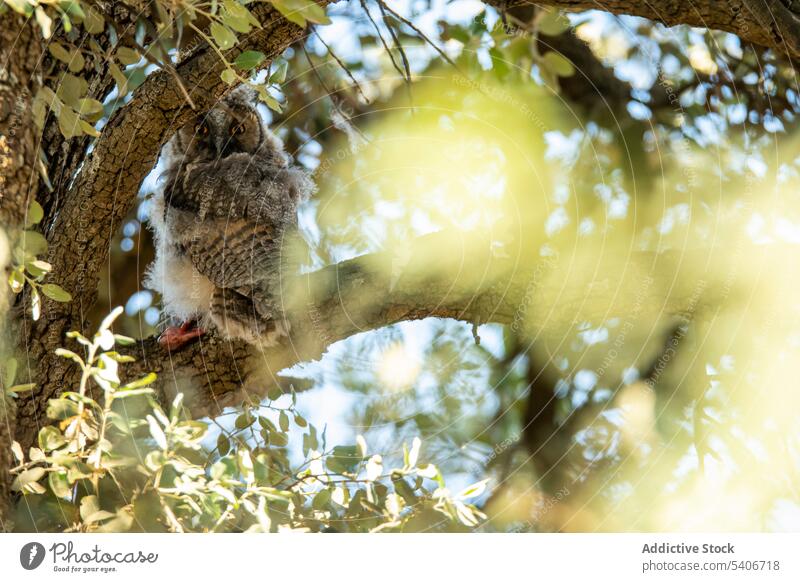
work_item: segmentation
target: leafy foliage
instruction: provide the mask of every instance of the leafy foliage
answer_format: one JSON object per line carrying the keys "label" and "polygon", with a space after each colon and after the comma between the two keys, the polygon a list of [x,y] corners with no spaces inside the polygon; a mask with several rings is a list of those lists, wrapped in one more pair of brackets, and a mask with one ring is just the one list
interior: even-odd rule
{"label": "leafy foliage", "polygon": [[[52,61],[45,71],[45,83],[35,97],[32,106],[37,126],[43,128],[48,111],[53,114],[64,137],[99,136],[98,121],[116,108],[144,79],[148,68],[154,65],[172,72],[176,57],[193,50],[198,40],[207,43],[218,55],[225,67],[221,75],[226,84],[250,83],[250,75],[266,58],[259,51],[245,51],[230,62],[225,53],[239,44],[241,37],[262,26],[252,11],[253,3],[236,0],[209,1],[183,0],[177,2],[157,1],[140,14],[129,13],[131,22],[121,22],[112,7],[81,0],[2,0],[0,11],[12,10],[28,17],[34,16],[44,39],[51,39],[47,46]],[[288,19],[301,26],[330,23],[323,8],[310,0],[276,0],[271,4]],[[102,68],[116,87],[114,98],[104,103],[89,94],[88,78],[97,79],[93,72]],[[279,102],[263,84],[253,84],[263,102],[275,110],[280,110]],[[58,28],[63,29],[63,34],[54,35]],[[272,78],[269,83],[280,83]]]}
{"label": "leafy foliage", "polygon": [[[102,323],[92,339],[73,331],[68,334],[83,350],[58,349],[56,353],[80,367],[83,373],[77,390],[67,390],[49,402],[47,413],[54,424],[40,429],[37,446],[24,453],[17,442],[11,447],[17,462],[12,489],[23,494],[18,504],[21,527],[45,531],[268,531],[286,530],[387,531],[414,529],[466,529],[478,525],[484,516],[470,502],[485,490],[485,480],[452,495],[435,465],[419,463],[422,442],[416,437],[399,467],[385,467],[381,454],[370,454],[362,436],[355,445],[327,447],[326,439],[296,411],[294,395],[289,406],[281,409],[270,403],[242,410],[235,419],[233,430],[221,432],[215,441],[209,439],[209,422],[187,419],[179,393],[167,411],[153,398],[154,373],[124,384],[120,379],[120,367],[133,359],[114,350],[117,344],[130,344],[132,339],[111,332],[111,325],[123,310],[118,307]],[[288,446],[290,437],[302,434],[303,446],[298,457]],[[277,427],[265,412],[277,413]],[[103,397],[92,396],[98,387]]]}
{"label": "leafy foliage", "polygon": [[62,302],[67,302],[71,300],[71,295],[57,284],[51,283],[43,283],[44,278],[51,271],[52,267],[49,263],[39,258],[47,252],[48,245],[44,236],[32,228],[41,221],[43,214],[42,208],[34,199],[28,209],[25,229],[18,235],[18,241],[13,250],[13,256],[14,264],[11,269],[8,278],[9,287],[14,294],[21,294],[28,286],[31,299],[31,314],[34,321],[38,320],[41,314],[41,294],[55,301]]}

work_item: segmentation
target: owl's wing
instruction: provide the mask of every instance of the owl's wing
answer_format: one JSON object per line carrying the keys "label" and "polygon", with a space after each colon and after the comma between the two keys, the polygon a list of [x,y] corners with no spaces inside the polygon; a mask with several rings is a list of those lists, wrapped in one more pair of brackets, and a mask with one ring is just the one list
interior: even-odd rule
{"label": "owl's wing", "polygon": [[280,241],[276,239],[276,229],[274,224],[244,219],[233,220],[209,218],[197,223],[192,229],[191,236],[183,236],[181,246],[197,271],[213,282],[216,286],[235,290],[248,296],[256,289],[263,288],[266,282],[277,276],[279,267]]}
{"label": "owl's wing", "polygon": [[264,174],[263,169],[253,163],[253,158],[245,154],[233,154],[227,158],[214,162],[200,162],[187,165],[186,170],[177,177],[178,182],[169,199],[170,207],[180,210],[199,214],[201,219],[212,217],[235,219],[244,217],[248,206],[254,198],[258,198],[263,188]]}
{"label": "owl's wing", "polygon": [[217,163],[202,163],[190,167],[183,178],[180,190],[183,194],[169,203],[175,208],[198,213],[202,219],[213,217],[231,219],[247,218],[260,221],[266,215],[275,220],[278,215],[286,213],[291,216],[295,214],[298,203],[308,198],[315,186],[306,171],[295,168],[285,168],[268,165],[262,159],[241,154],[235,154]]}

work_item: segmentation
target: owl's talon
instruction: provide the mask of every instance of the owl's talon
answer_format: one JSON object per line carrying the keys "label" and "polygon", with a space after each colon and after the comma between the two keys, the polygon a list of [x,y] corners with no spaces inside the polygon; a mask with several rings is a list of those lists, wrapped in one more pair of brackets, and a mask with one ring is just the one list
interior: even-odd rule
{"label": "owl's talon", "polygon": [[204,334],[205,330],[196,326],[196,322],[192,321],[188,321],[178,326],[171,326],[165,329],[159,337],[158,342],[161,347],[168,351],[177,351],[198,338]]}

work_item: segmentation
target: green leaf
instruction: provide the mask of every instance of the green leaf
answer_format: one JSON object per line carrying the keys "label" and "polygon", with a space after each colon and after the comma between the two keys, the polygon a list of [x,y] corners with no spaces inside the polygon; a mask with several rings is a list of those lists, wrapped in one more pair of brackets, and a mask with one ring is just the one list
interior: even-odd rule
{"label": "green leaf", "polygon": [[121,390],[117,390],[113,396],[114,400],[122,399],[127,398],[144,395],[153,394],[154,390],[151,388],[139,388],[141,389]]}
{"label": "green leaf", "polygon": [[419,437],[415,437],[412,442],[412,447],[408,454],[406,461],[406,465],[410,468],[414,468],[418,460],[420,450],[421,446],[421,441]]}
{"label": "green leaf", "polygon": [[81,518],[85,521],[88,517],[100,510],[99,501],[97,497],[93,495],[89,495],[82,498],[80,504],[80,514]]}
{"label": "green leaf", "polygon": [[4,0],[6,4],[10,6],[14,10],[20,14],[27,16],[31,16],[33,9],[33,4],[28,0]]}
{"label": "green leaf", "polygon": [[110,61],[108,64],[109,71],[117,85],[118,93],[118,98],[123,97],[128,91],[128,80],[116,63]]}
{"label": "green leaf", "polygon": [[141,58],[138,52],[134,49],[127,47],[123,46],[117,48],[116,52],[116,56],[119,61],[124,65],[133,65],[139,62],[140,58]]}
{"label": "green leaf", "polygon": [[25,384],[21,384],[12,386],[6,390],[9,393],[16,394],[29,391],[36,387],[36,383],[27,383]]}
{"label": "green leaf", "polygon": [[136,344],[136,340],[130,337],[123,335],[118,334],[114,334],[114,338],[116,343],[122,346],[128,346]]}
{"label": "green leaf", "polygon": [[539,33],[549,36],[556,36],[561,34],[567,30],[570,26],[570,22],[568,18],[562,14],[559,10],[542,11],[537,19],[537,29]]}
{"label": "green leaf", "polygon": [[48,484],[50,489],[56,497],[63,498],[69,497],[71,494],[71,488],[67,479],[66,472],[56,471],[51,471],[48,476]]}
{"label": "green leaf", "polygon": [[20,445],[18,441],[13,441],[11,447],[12,453],[18,462],[22,463],[24,460],[24,454]]}
{"label": "green leaf", "polygon": [[78,406],[75,402],[61,398],[57,399],[52,399],[48,401],[47,410],[46,415],[47,413],[48,418],[55,420],[64,420],[72,417],[76,415],[78,411]]}
{"label": "green leaf", "polygon": [[102,103],[97,100],[89,98],[82,98],[78,100],[76,109],[80,115],[91,121],[96,121],[104,114],[104,108]]}
{"label": "green leaf", "polygon": [[239,55],[234,62],[238,67],[246,71],[249,71],[259,66],[266,58],[263,52],[247,50]]}
{"label": "green leaf", "polygon": [[305,27],[307,21],[313,22],[319,24],[329,24],[330,20],[325,13],[324,9],[311,0],[272,0],[272,3],[280,13],[289,20],[301,26]]}
{"label": "green leaf", "polygon": [[285,433],[277,432],[271,432],[270,435],[270,444],[277,447],[284,447],[288,445],[288,437]]}
{"label": "green leaf", "polygon": [[279,426],[282,431],[285,432],[289,431],[290,423],[289,418],[285,411],[282,410],[279,415]]}
{"label": "green leaf", "polygon": [[318,492],[315,496],[312,502],[312,507],[317,510],[320,511],[326,510],[330,504],[332,494],[330,489],[326,488]]}
{"label": "green leaf", "polygon": [[48,426],[40,429],[38,436],[38,443],[41,449],[48,452],[60,448],[66,442],[61,432],[53,426]]}
{"label": "green leaf", "polygon": [[227,436],[223,432],[218,436],[217,443],[217,449],[221,457],[227,455],[230,450],[230,441]]}
{"label": "green leaf", "polygon": [[31,287],[31,312],[33,321],[38,321],[41,315],[41,300],[40,296],[35,287]]}
{"label": "green leaf", "polygon": [[[281,397],[283,393],[279,385],[275,384],[269,387],[267,392],[267,396],[270,400],[274,401]],[[264,86],[256,86],[256,89],[260,96],[261,89],[265,91]]]}
{"label": "green leaf", "polygon": [[37,483],[45,474],[45,469],[41,467],[36,467],[27,470],[18,475],[13,482],[11,487],[13,491],[19,491],[39,493],[39,491],[35,488],[30,487],[33,483]]}
{"label": "green leaf", "polygon": [[213,22],[210,29],[212,36],[220,49],[225,50],[232,48],[237,42],[237,38],[234,32],[229,28],[217,22]]}
{"label": "green leaf", "polygon": [[258,421],[262,428],[268,431],[276,431],[277,429],[273,423],[267,418],[259,416]]}
{"label": "green leaf", "polygon": [[72,360],[82,366],[84,364],[83,360],[79,355],[72,351],[64,348],[57,348],[54,353],[58,356],[67,358]]}
{"label": "green leaf", "polygon": [[223,5],[224,9],[221,16],[225,24],[229,26],[238,32],[245,33],[249,32],[253,27],[260,28],[261,24],[244,5],[234,0],[223,0]]}
{"label": "green leaf", "polygon": [[[279,102],[273,97],[269,93],[264,85],[258,85],[256,89],[259,99],[267,105],[272,111],[281,112],[282,108]],[[267,393],[269,397],[274,400],[281,394],[280,389],[278,388],[271,389],[276,392],[277,395],[275,399],[270,395],[272,392]]]}
{"label": "green leaf", "polygon": [[284,82],[285,80],[288,68],[288,64],[285,60],[280,60],[277,64],[275,70],[271,74],[269,78],[269,84],[279,84]]}
{"label": "green leaf", "polygon": [[49,17],[41,6],[37,6],[35,12],[36,20],[42,30],[42,33],[45,39],[49,39],[52,34],[52,19]]}
{"label": "green leaf", "polygon": [[314,2],[310,0],[292,0],[304,6],[301,9],[302,14],[308,21],[323,25],[330,24],[331,21],[325,12],[325,9]]}
{"label": "green leaf", "polygon": [[102,33],[105,27],[104,17],[92,7],[87,5],[86,8],[86,13],[83,24],[86,30],[91,34],[97,34]]}
{"label": "green leaf", "polygon": [[63,107],[58,116],[59,129],[60,129],[63,136],[68,139],[77,136],[81,135],[80,121],[78,116],[71,108]]}
{"label": "green leaf", "polygon": [[358,463],[362,461],[363,457],[356,446],[340,446],[333,447],[332,455],[326,459],[326,465],[330,471],[341,474],[346,473],[353,473]]}
{"label": "green leaf", "polygon": [[295,8],[297,2],[290,0],[271,0],[274,7],[288,20],[304,28],[306,27],[307,21],[300,12],[300,11]]}
{"label": "green leaf", "polygon": [[58,302],[68,302],[72,300],[72,297],[70,293],[66,291],[58,285],[54,284],[43,284],[41,288],[42,293],[51,299]]}
{"label": "green leaf", "polygon": [[100,132],[91,124],[82,119],[79,122],[80,127],[84,134],[89,135],[95,137],[100,137]]}
{"label": "green leaf", "polygon": [[52,56],[61,61],[65,63],[69,63],[71,59],[70,51],[66,49],[63,45],[57,42],[52,42],[48,44],[48,49]]}
{"label": "green leaf", "polygon": [[166,436],[161,427],[153,416],[147,415],[146,419],[148,423],[151,435],[156,442],[159,447],[163,450],[167,450],[168,446],[167,440]]}
{"label": "green leaf", "polygon": [[25,268],[34,278],[39,279],[52,270],[52,266],[45,261],[41,260],[36,260],[25,263]]}
{"label": "green leaf", "polygon": [[28,228],[39,223],[43,217],[43,209],[40,204],[36,200],[32,200],[27,213],[25,226]]}
{"label": "green leaf", "polygon": [[234,70],[230,68],[223,70],[220,76],[223,82],[229,85],[231,85],[238,80],[238,76]]}
{"label": "green leaf", "polygon": [[34,257],[46,253],[48,246],[47,241],[41,233],[30,230],[23,231],[23,234],[19,246],[25,254]]}
{"label": "green leaf", "polygon": [[10,357],[4,362],[3,381],[3,386],[8,386],[12,385],[16,377],[18,366],[18,362],[15,357]]}
{"label": "green leaf", "polygon": [[251,415],[249,411],[246,411],[241,414],[235,419],[234,425],[236,429],[242,430],[250,426],[254,422],[255,418]]}
{"label": "green leaf", "polygon": [[25,280],[24,275],[18,269],[14,269],[9,275],[8,283],[13,293],[17,294],[21,292],[24,288]]}
{"label": "green leaf", "polygon": [[74,108],[79,107],[81,98],[85,96],[88,90],[88,86],[85,80],[79,77],[69,74],[65,74],[62,79],[57,91],[57,95],[60,100]]}
{"label": "green leaf", "polygon": [[156,381],[158,375],[154,373],[150,373],[145,376],[122,386],[119,391],[121,392],[141,388],[149,385]]}
{"label": "green leaf", "polygon": [[85,479],[90,478],[93,474],[91,467],[85,463],[80,461],[70,463],[67,474],[68,482],[72,484],[81,479]]}
{"label": "green leaf", "polygon": [[542,65],[550,72],[555,75],[562,77],[567,77],[571,76],[576,72],[571,62],[561,55],[555,52],[551,51],[542,56]]}
{"label": "green leaf", "polygon": [[479,496],[486,490],[489,479],[487,478],[472,485],[466,488],[460,492],[457,496],[458,499],[467,499]]}
{"label": "green leaf", "polygon": [[125,309],[121,306],[116,306],[103,320],[98,328],[97,335],[101,334],[104,330],[108,330],[116,319],[120,316]]}
{"label": "green leaf", "polygon": [[70,60],[67,65],[69,70],[74,73],[80,72],[84,69],[85,65],[85,60],[81,53],[76,49],[71,52],[71,56]]}
{"label": "green leaf", "polygon": [[81,21],[85,18],[85,13],[82,8],[81,3],[77,0],[63,0],[59,2],[60,8],[66,12],[69,16],[73,16],[76,20]]}

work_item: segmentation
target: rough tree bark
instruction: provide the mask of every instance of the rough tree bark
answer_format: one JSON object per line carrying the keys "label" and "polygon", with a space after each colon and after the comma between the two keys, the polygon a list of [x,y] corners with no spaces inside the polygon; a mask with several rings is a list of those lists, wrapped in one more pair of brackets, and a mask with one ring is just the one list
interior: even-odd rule
{"label": "rough tree bark", "polygon": [[[76,379],[75,372],[62,361],[52,355],[53,349],[63,341],[64,334],[71,329],[91,331],[85,315],[95,301],[98,284],[98,272],[107,260],[110,239],[134,204],[141,181],[154,166],[161,146],[174,130],[196,114],[187,103],[174,78],[165,71],[150,76],[135,93],[131,101],[112,116],[78,175],[64,183],[72,186],[60,195],[60,202],[45,230],[50,248],[48,260],[53,266],[52,280],[72,294],[74,300],[64,305],[48,300],[44,302],[42,319],[35,323],[23,318],[24,329],[20,349],[38,387],[29,397],[20,400],[17,416],[17,432],[20,442],[29,443],[46,418],[44,412],[47,400]],[[219,78],[224,65],[213,51],[200,48],[181,63],[178,72],[198,111],[208,110],[228,88]],[[267,5],[261,5],[256,13],[263,24],[226,55],[231,61],[242,51],[256,48],[272,59],[305,34],[303,29],[287,21]]]}
{"label": "rough tree bark", "polygon": [[[23,223],[30,192],[35,192],[38,183],[36,143],[36,136],[30,104],[36,81],[35,76],[41,54],[41,44],[38,33],[21,17],[15,15],[3,17],[0,29],[0,268],[3,272],[3,287],[0,291],[0,321],[6,322],[11,296],[5,282],[7,275],[6,267],[11,263],[10,251],[15,241],[19,227]],[[0,379],[0,487],[0,531],[6,530],[10,480],[6,469],[12,462],[10,446],[16,428],[16,408],[13,401],[5,395],[5,387]],[[8,356],[10,338],[4,325],[0,329],[0,359]]]}
{"label": "rough tree bark", "polygon": [[538,0],[534,2],[527,0],[491,0],[490,3],[499,5],[504,3],[507,8],[523,5],[553,6],[568,11],[603,10],[616,14],[638,16],[670,26],[687,25],[731,32],[748,42],[773,49],[779,54],[792,58],[800,57],[800,13],[793,8],[795,3],[782,0],[730,0],[722,1],[704,0],[693,2],[683,2],[679,0],[667,0],[656,2],[637,0]]}
{"label": "rough tree bark", "polygon": [[[45,301],[43,319],[33,324],[25,317],[19,317],[20,352],[37,388],[21,400],[15,415],[6,413],[0,424],[0,525],[4,524],[4,506],[7,496],[10,438],[29,444],[44,421],[46,401],[76,381],[75,371],[51,354],[69,329],[92,330],[84,316],[96,298],[99,269],[106,263],[111,237],[135,201],[141,181],[155,163],[160,147],[175,129],[192,115],[173,77],[164,72],[149,76],[130,102],[111,118],[84,164],[84,142],[64,148],[44,143],[59,171],[54,192],[43,196],[47,215],[42,227],[50,245],[51,280],[73,293],[74,301],[65,305]],[[484,265],[493,276],[475,280],[474,273],[461,276],[460,265],[438,266],[439,275],[431,279],[426,266],[430,251],[416,256],[398,280],[374,266],[391,258],[365,257],[310,275],[294,335],[287,344],[261,353],[238,343],[224,343],[212,337],[168,358],[149,340],[136,347],[140,362],[128,370],[132,374],[147,369],[161,372],[163,399],[185,384],[194,392],[194,402],[187,400],[197,414],[214,413],[223,405],[241,401],[251,386],[258,395],[281,368],[319,355],[329,343],[358,332],[406,319],[434,316],[508,323],[529,300],[530,272],[517,270],[519,252],[511,260],[494,258],[487,245],[477,249],[484,262],[470,258],[471,268]],[[37,27],[9,11],[0,18],[0,220],[7,231],[21,222],[29,192],[36,190],[36,134],[31,120],[30,103],[42,46]],[[646,17],[669,25],[684,24],[721,29],[794,58],[800,55],[800,28],[796,15],[779,0],[745,0],[653,3],[640,0],[602,2],[545,0],[536,3],[573,10],[599,9]],[[207,110],[226,89],[219,76],[222,65],[212,51],[199,47],[177,68],[199,112]],[[304,31],[281,17],[267,4],[259,4],[255,11],[263,26],[233,49],[232,60],[239,51],[256,48],[272,59],[303,36]],[[558,298],[580,308],[587,300],[577,284]],[[687,298],[679,293],[669,299],[669,307],[680,311]],[[662,264],[670,258],[640,257],[644,266]],[[490,0],[492,4],[511,8],[531,2]],[[374,297],[374,304],[354,305],[366,296]],[[44,137],[53,138],[52,128]]]}

